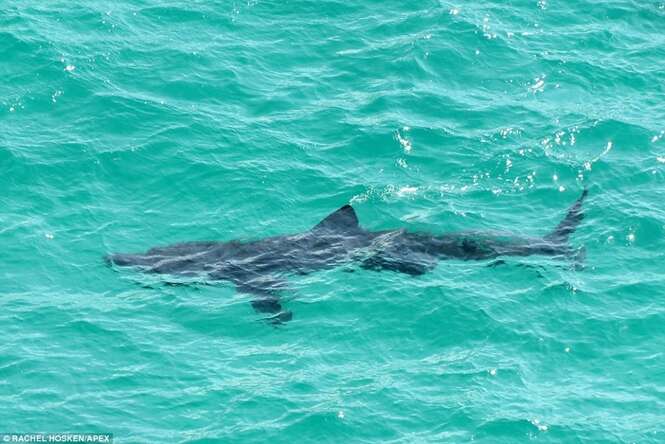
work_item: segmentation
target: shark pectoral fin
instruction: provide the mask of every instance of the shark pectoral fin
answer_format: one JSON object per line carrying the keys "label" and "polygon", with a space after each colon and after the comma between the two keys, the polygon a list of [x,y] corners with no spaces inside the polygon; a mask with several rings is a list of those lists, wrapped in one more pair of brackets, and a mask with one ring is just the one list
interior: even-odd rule
{"label": "shark pectoral fin", "polygon": [[293,316],[291,311],[283,310],[283,308],[278,297],[272,296],[254,298],[251,302],[252,306],[257,313],[265,313],[271,315],[263,319],[273,324],[281,324],[290,321]]}
{"label": "shark pectoral fin", "polygon": [[278,293],[288,288],[287,287],[286,281],[273,277],[262,276],[249,280],[240,282],[236,281],[236,287],[239,292],[249,294],[253,296],[251,304],[254,310],[258,313],[271,315],[263,319],[277,326],[291,320],[293,316],[291,311],[284,310]]}

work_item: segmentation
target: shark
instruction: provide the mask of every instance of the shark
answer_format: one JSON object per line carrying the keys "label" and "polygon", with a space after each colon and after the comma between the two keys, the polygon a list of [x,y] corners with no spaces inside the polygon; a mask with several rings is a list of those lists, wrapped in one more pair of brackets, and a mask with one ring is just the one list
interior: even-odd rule
{"label": "shark", "polygon": [[497,259],[496,263],[502,263],[501,257],[539,255],[556,257],[578,261],[583,250],[573,248],[568,240],[584,218],[583,203],[588,194],[586,187],[558,225],[545,235],[533,237],[475,232],[456,232],[440,234],[408,230],[404,228],[372,231],[361,226],[354,208],[347,204],[330,214],[313,227],[299,233],[282,235],[253,240],[205,241],[186,242],[152,248],[142,253],[114,253],[104,256],[108,264],[119,267],[134,267],[143,272],[202,279],[206,282],[226,281],[234,284],[239,292],[251,295],[251,306],[272,324],[281,324],[291,320],[293,316],[291,311],[284,309],[281,297],[288,288],[286,277],[290,275],[301,275],[354,262],[362,269],[374,271],[390,271],[413,276],[419,276],[433,270],[440,260],[480,261]]}

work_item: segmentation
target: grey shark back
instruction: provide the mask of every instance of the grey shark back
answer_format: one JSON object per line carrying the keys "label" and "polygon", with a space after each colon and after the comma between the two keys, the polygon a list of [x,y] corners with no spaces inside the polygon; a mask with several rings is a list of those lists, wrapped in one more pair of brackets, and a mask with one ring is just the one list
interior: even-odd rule
{"label": "grey shark back", "polygon": [[272,237],[250,241],[207,241],[182,243],[152,248],[143,253],[133,254],[111,254],[105,257],[108,264],[121,267],[136,267],[145,272],[181,276],[197,276],[207,281],[227,281],[233,283],[238,291],[252,295],[252,307],[259,313],[266,314],[271,323],[280,324],[292,319],[292,312],[283,309],[280,296],[289,289],[284,276],[291,274],[302,274],[351,262],[358,262],[362,269],[377,271],[392,271],[414,276],[421,275],[433,269],[440,259],[483,260],[506,256],[542,255],[572,257],[573,251],[567,241],[584,218],[582,204],[589,192],[585,189],[563,219],[552,232],[540,238],[504,237],[471,233],[452,233],[439,235],[401,230],[368,231],[360,226],[356,213],[350,205],[345,205],[326,217],[312,228],[301,233]]}

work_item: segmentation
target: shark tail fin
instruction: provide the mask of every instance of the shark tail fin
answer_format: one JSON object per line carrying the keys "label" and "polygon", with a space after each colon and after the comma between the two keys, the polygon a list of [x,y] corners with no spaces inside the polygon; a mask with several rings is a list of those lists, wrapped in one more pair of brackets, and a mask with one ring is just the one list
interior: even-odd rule
{"label": "shark tail fin", "polygon": [[563,244],[567,243],[570,236],[576,229],[583,219],[584,215],[582,208],[583,202],[588,194],[588,189],[585,187],[581,195],[570,208],[564,218],[551,233],[545,236],[545,240],[558,244]]}

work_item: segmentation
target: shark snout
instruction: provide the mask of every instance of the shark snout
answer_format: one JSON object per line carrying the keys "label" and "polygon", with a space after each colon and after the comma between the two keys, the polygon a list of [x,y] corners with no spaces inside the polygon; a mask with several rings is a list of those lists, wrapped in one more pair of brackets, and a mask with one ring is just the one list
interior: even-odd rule
{"label": "shark snout", "polygon": [[137,265],[137,255],[127,254],[109,254],[104,257],[105,262],[109,265],[126,266]]}

